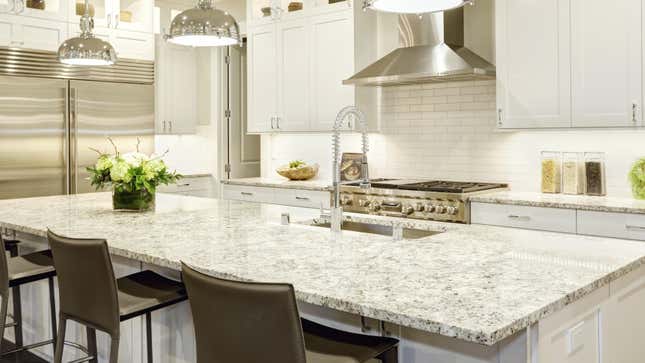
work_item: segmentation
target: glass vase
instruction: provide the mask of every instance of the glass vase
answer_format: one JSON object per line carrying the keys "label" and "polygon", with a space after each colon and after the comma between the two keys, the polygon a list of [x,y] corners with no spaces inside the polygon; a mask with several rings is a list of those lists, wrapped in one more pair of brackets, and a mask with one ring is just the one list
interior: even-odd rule
{"label": "glass vase", "polygon": [[125,190],[113,189],[113,210],[134,211],[140,211],[138,212],[153,210],[155,206],[155,194],[151,193],[144,189],[131,192]]}

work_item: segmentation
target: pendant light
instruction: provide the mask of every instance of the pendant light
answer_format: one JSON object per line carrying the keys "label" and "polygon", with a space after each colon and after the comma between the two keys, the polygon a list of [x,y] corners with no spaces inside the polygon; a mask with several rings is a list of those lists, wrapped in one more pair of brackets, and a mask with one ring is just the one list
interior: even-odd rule
{"label": "pendant light", "polygon": [[235,45],[241,43],[239,26],[234,17],[222,10],[216,9],[212,6],[212,0],[199,0],[195,8],[189,9],[179,14],[172,20],[169,34],[165,36],[167,41],[180,45],[200,47],[211,47]]}
{"label": "pendant light", "polygon": [[85,11],[80,20],[80,26],[81,32],[80,36],[69,39],[62,43],[58,50],[58,58],[60,62],[68,65],[91,66],[106,66],[113,65],[117,60],[116,52],[110,43],[96,37],[93,35],[94,22],[89,13],[89,7],[88,0],[85,0]]}
{"label": "pendant light", "polygon": [[438,12],[449,10],[461,7],[472,2],[472,0],[364,0],[364,8],[367,8],[385,12],[407,14],[418,14]]}

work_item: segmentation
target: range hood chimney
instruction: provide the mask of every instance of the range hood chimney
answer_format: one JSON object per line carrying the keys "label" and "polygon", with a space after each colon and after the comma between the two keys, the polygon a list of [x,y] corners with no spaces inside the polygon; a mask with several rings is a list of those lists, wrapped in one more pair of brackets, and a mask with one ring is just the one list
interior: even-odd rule
{"label": "range hood chimney", "polygon": [[495,66],[465,47],[464,42],[464,8],[460,8],[440,13],[427,14],[422,17],[415,15],[399,15],[399,31],[400,47],[345,81],[342,84],[361,86],[387,86],[422,83],[445,82],[490,79],[496,79]]}

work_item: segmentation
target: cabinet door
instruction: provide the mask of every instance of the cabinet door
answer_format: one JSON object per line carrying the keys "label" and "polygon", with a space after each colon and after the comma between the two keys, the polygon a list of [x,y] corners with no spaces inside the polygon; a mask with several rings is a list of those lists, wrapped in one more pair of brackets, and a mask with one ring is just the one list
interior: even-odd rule
{"label": "cabinet door", "polygon": [[569,0],[498,0],[496,4],[497,76],[498,128],[509,128],[571,127],[571,103],[569,37]]}
{"label": "cabinet door", "polygon": [[153,33],[153,14],[154,2],[151,0],[112,0],[114,3],[113,18],[114,16],[114,28],[119,29],[149,33]]}
{"label": "cabinet door", "polygon": [[248,70],[248,132],[253,133],[270,131],[275,128],[275,118],[277,115],[277,66],[278,62],[276,46],[276,26],[272,24],[251,28],[248,32],[249,51]]}
{"label": "cabinet door", "polygon": [[117,29],[118,30],[112,30],[112,41],[119,57],[123,58],[153,61],[154,59],[154,35],[151,33],[136,32]]}
{"label": "cabinet door", "polygon": [[18,15],[48,20],[53,20],[65,22],[67,21],[68,8],[69,2],[68,0],[48,0],[41,2],[37,1],[19,0],[10,0],[13,4],[12,10]]}
{"label": "cabinet door", "polygon": [[310,50],[308,21],[304,19],[292,21],[283,21],[277,26],[279,63],[278,68],[279,80],[278,84],[279,88],[278,103],[279,101],[277,129],[287,131],[308,131],[309,125],[310,109],[309,105],[310,79]]}
{"label": "cabinet door", "polygon": [[164,83],[165,89],[165,99],[163,102],[166,108],[165,113],[165,132],[172,134],[184,134],[195,133],[197,121],[196,86],[197,79],[196,70],[196,58],[195,49],[191,47],[179,46],[171,44],[165,44],[166,48],[166,56],[159,62],[164,61],[164,71],[161,76],[166,78]]}
{"label": "cabinet door", "polygon": [[643,314],[643,306],[645,306],[645,268],[641,268],[622,278],[611,283],[612,296],[603,311],[602,342],[602,362],[609,363],[641,363],[645,354],[645,346],[637,337],[643,336],[645,327],[645,314]]}
{"label": "cabinet door", "polygon": [[617,0],[611,2],[611,6],[607,6],[607,2],[600,0],[571,0],[571,17],[573,101],[573,125],[577,127],[629,126],[636,125],[640,117],[640,105],[642,98],[641,74],[642,70],[642,57],[641,50],[642,44],[641,23],[642,13],[640,0]]}
{"label": "cabinet door", "polygon": [[50,21],[42,19],[37,19],[21,16],[17,16],[15,19],[18,29],[15,33],[17,37],[16,41],[17,45],[23,48],[51,51],[57,51],[61,43],[65,41],[68,37],[67,24],[59,21]]}
{"label": "cabinet door", "polygon": [[16,26],[14,22],[14,15],[0,14],[0,46],[13,46],[12,42],[16,42]]}
{"label": "cabinet door", "polygon": [[318,131],[328,131],[332,129],[338,111],[346,106],[355,104],[354,87],[342,85],[342,81],[352,76],[355,70],[354,63],[354,36],[353,13],[351,9],[345,11],[315,16],[311,18],[312,73],[311,86],[311,102],[312,106],[311,129]]}

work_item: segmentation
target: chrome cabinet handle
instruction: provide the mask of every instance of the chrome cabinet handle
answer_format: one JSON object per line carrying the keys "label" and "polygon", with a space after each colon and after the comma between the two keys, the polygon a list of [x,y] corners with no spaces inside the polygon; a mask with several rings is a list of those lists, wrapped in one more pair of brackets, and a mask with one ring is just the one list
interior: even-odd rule
{"label": "chrome cabinet handle", "polygon": [[173,133],[172,132],[173,127],[172,125],[172,121],[168,121],[169,123],[169,132]]}
{"label": "chrome cabinet handle", "polygon": [[626,225],[625,228],[629,231],[634,231],[645,232],[645,227],[643,226],[630,225]]}
{"label": "chrome cabinet handle", "polygon": [[248,192],[241,192],[240,194],[244,196],[252,196],[255,194]]}
{"label": "chrome cabinet handle", "polygon": [[310,201],[310,198],[306,197],[302,197],[296,196],[296,200],[305,201]]}
{"label": "chrome cabinet handle", "polygon": [[166,121],[163,121],[163,131],[165,134],[166,130]]}
{"label": "chrome cabinet handle", "polygon": [[270,119],[271,125],[271,129],[272,129],[276,128],[274,126],[275,116],[272,116]]}
{"label": "chrome cabinet handle", "polygon": [[114,14],[115,22],[115,29],[118,28],[119,24],[119,14]]}
{"label": "chrome cabinet handle", "polygon": [[279,129],[280,129],[280,119],[282,119],[278,116],[276,116],[276,128]]}
{"label": "chrome cabinet handle", "polygon": [[502,109],[498,109],[498,126],[502,126],[503,125],[502,116]]}
{"label": "chrome cabinet handle", "polygon": [[510,215],[509,214],[508,218],[513,220],[522,221],[530,221],[531,219],[532,218],[528,216]]}
{"label": "chrome cabinet handle", "polygon": [[637,121],[637,114],[638,104],[634,102],[632,104],[632,122],[636,123]]}
{"label": "chrome cabinet handle", "polygon": [[107,27],[110,28],[112,23],[111,18],[112,20],[112,14],[108,14],[107,17]]}

